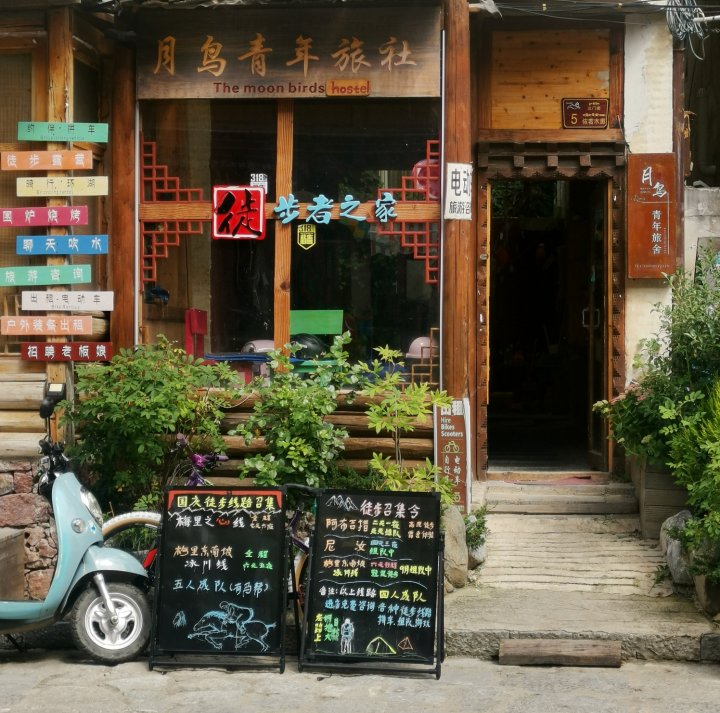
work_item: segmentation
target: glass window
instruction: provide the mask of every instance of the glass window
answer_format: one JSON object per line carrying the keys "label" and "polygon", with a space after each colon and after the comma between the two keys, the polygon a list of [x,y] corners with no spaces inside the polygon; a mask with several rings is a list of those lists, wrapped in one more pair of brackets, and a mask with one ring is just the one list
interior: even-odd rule
{"label": "glass window", "polygon": [[[275,203],[277,167],[292,160],[292,191],[298,201],[309,204],[321,193],[338,204],[350,195],[359,202],[376,201],[379,189],[400,189],[403,177],[411,177],[413,166],[427,157],[427,142],[439,139],[439,102],[432,100],[324,100],[293,103],[293,156],[278,156],[276,103],[272,101],[185,100],[143,102],[142,109],[143,138],[156,144],[156,165],[151,171],[144,167],[143,200],[180,200],[176,189],[202,188],[203,196],[192,200],[210,201],[214,185],[249,185],[254,174],[265,174],[268,180],[268,202]],[[358,358],[369,358],[372,347],[389,344],[406,352],[414,338],[427,335],[439,322],[438,285],[426,282],[426,265],[394,236],[379,235],[377,224],[344,218],[317,225],[315,245],[298,244],[298,227],[306,224],[304,214],[292,224],[291,309],[343,311],[344,328],[353,334],[352,353]],[[168,307],[206,309],[209,316],[210,350],[215,353],[241,351],[248,341],[273,338],[275,220],[269,220],[265,240],[211,240],[209,222],[201,223],[201,233],[181,238],[178,247],[167,251],[168,257],[157,258],[156,285],[169,294]],[[150,195],[149,175],[163,176],[169,190]],[[332,335],[319,335],[329,342]]]}

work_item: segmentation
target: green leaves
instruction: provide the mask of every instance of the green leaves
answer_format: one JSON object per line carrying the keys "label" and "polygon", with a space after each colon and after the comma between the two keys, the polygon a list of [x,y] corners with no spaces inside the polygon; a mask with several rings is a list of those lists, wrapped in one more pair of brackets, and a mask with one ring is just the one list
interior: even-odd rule
{"label": "green leaves", "polygon": [[99,497],[119,508],[130,508],[137,499],[157,496],[172,467],[170,455],[174,445],[174,435],[179,432],[189,436],[200,450],[222,449],[223,444],[219,429],[224,407],[235,393],[236,375],[225,365],[209,365],[191,358],[161,335],[157,344],[141,346],[133,350],[121,349],[106,367],[98,364],[76,365],[76,398],[73,403],[65,402],[64,421],[74,426],[78,440],[71,452],[96,480],[95,489]]}

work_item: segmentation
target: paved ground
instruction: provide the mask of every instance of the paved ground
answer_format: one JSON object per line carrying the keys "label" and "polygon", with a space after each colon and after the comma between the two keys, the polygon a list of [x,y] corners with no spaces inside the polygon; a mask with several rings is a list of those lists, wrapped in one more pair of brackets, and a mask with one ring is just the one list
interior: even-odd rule
{"label": "paved ground", "polygon": [[409,710],[419,713],[434,711],[514,713],[717,713],[720,699],[720,667],[716,665],[636,662],[623,664],[620,669],[500,666],[496,663],[465,658],[449,658],[443,666],[441,678],[330,674],[323,672],[299,673],[292,659],[283,675],[275,672],[174,669],[166,674],[148,670],[146,663],[139,661],[111,668],[87,663],[75,652],[46,652],[27,654],[0,651],[0,713],[185,713],[226,713],[292,710],[298,713],[396,713]]}

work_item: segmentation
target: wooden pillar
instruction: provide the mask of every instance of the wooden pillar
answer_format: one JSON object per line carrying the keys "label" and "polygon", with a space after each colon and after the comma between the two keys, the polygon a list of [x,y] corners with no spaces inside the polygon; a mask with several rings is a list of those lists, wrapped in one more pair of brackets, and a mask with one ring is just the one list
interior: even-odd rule
{"label": "wooden pillar", "polygon": [[[275,221],[275,262],[274,285],[274,345],[277,349],[289,342],[290,336],[289,314],[290,310],[292,228],[291,223],[285,224]],[[293,103],[289,100],[282,100],[278,102],[277,131],[277,148],[276,165],[277,169],[276,196],[289,195],[292,191],[293,135]]]}
{"label": "wooden pillar", "polygon": [[[71,25],[71,14],[69,8],[59,8],[48,11],[47,17],[48,33],[48,84],[47,121],[63,123],[73,121],[73,102],[74,94],[73,49]],[[71,372],[67,363],[60,362],[54,363],[48,362],[46,368],[46,378],[49,383],[62,383],[68,385],[68,397],[72,397],[73,392],[72,387]],[[63,265],[69,261],[63,256],[48,256],[47,265]],[[69,202],[64,198],[49,198],[47,202],[48,206],[65,206]],[[58,432],[57,422],[55,418],[51,425],[51,435],[56,440],[64,439],[64,435]],[[62,227],[50,227],[48,231],[50,235],[66,234],[69,229]],[[65,144],[49,142],[46,150],[58,150],[66,148]],[[48,337],[48,341],[65,342],[65,337]],[[66,175],[66,172],[50,172],[50,175]],[[67,289],[66,285],[56,289]]]}
{"label": "wooden pillar", "polygon": [[111,240],[109,259],[111,287],[114,293],[114,309],[110,321],[110,337],[115,351],[123,347],[128,348],[134,346],[137,338],[134,328],[135,314],[135,290],[139,278],[135,271],[135,232],[137,220],[135,198],[136,175],[135,170],[135,67],[133,50],[118,43],[114,52],[112,102],[110,130],[111,172]]}
{"label": "wooden pillar", "polygon": [[[477,249],[475,235],[476,215],[474,221],[450,220],[444,222],[442,311],[443,317],[442,353],[443,367],[443,388],[454,398],[469,397],[471,404],[471,428],[475,428],[476,380],[476,343],[478,318],[476,312],[476,289],[475,282]],[[444,162],[472,163],[470,53],[469,9],[466,0],[445,0],[445,85],[444,89],[445,133],[443,156]]]}

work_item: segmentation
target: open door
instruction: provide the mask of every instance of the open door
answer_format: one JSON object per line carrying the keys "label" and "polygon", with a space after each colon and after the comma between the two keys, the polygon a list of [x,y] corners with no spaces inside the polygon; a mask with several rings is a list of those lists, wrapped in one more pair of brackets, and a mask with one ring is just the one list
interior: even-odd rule
{"label": "open door", "polygon": [[491,181],[489,328],[488,456],[490,470],[515,471],[607,471],[607,443],[602,421],[592,411],[592,404],[607,393],[608,356],[607,339],[608,182],[603,180],[503,181]]}

